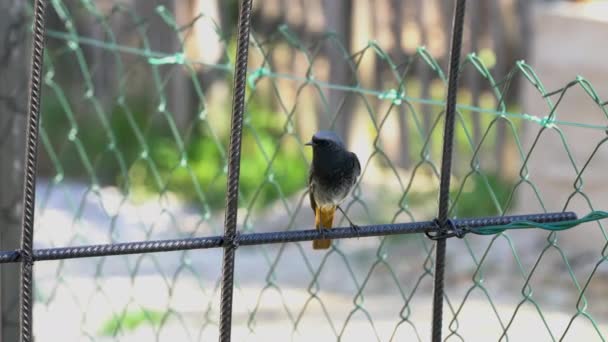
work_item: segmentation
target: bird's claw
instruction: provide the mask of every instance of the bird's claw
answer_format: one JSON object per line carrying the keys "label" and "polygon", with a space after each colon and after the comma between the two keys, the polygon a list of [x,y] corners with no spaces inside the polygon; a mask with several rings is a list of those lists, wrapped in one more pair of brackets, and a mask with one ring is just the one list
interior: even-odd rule
{"label": "bird's claw", "polygon": [[354,224],[351,223],[351,227],[350,227],[355,233],[357,238],[360,238],[360,229],[361,229],[358,225]]}
{"label": "bird's claw", "polygon": [[326,239],[326,236],[325,236],[328,231],[329,233],[329,229],[327,228],[321,227],[320,229],[319,227],[321,239]]}

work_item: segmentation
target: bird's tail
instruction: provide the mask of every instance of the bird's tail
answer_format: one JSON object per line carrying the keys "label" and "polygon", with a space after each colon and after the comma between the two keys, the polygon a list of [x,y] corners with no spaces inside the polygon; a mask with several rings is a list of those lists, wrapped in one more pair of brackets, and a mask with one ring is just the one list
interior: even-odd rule
{"label": "bird's tail", "polygon": [[[322,227],[327,229],[332,228],[333,224],[334,215],[337,207],[317,207],[315,211],[315,226],[318,230]],[[327,239],[322,239],[320,240],[313,240],[313,249],[317,250],[320,249],[328,249],[331,244],[331,240]]]}

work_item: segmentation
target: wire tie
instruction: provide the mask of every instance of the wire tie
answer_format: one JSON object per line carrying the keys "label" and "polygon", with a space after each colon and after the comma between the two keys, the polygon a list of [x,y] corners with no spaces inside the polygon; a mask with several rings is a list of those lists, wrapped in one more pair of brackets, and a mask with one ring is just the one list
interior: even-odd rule
{"label": "wire tie", "polygon": [[544,117],[541,119],[540,120],[539,124],[545,127],[549,128],[554,124],[555,120],[552,116],[547,116],[549,117]]}
{"label": "wire tie", "polygon": [[270,75],[270,70],[266,68],[262,67],[260,67],[251,73],[247,80],[248,85],[251,89],[255,89],[256,88],[256,84],[258,80],[259,79],[266,76]]}
{"label": "wire tie", "polygon": [[148,62],[153,65],[157,65],[176,64],[180,65],[185,63],[185,57],[183,53],[176,53],[176,54],[168,56],[162,57],[152,57],[148,59]]}
{"label": "wire tie", "polygon": [[395,105],[401,105],[405,96],[405,94],[394,89],[390,89],[390,90],[380,93],[377,97],[382,100],[391,100],[391,102]]}
{"label": "wire tie", "polygon": [[236,249],[239,247],[240,243],[240,232],[238,231],[232,236],[228,237],[227,241],[229,246],[230,246],[235,249]]}
{"label": "wire tie", "polygon": [[456,225],[452,219],[447,219],[445,230],[441,225],[437,218],[433,220],[435,227],[435,231],[428,231],[424,234],[430,239],[434,241],[454,237],[463,238],[469,230],[468,228],[461,228]]}
{"label": "wire tie", "polygon": [[32,255],[29,253],[25,253],[22,249],[20,252],[23,264],[24,264],[29,267],[32,267],[34,263]]}

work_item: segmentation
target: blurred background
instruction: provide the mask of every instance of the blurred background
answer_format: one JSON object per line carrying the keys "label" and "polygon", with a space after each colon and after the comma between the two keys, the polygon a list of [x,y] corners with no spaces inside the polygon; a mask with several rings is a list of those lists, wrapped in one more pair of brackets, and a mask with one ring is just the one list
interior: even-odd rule
{"label": "blurred background", "polygon": [[[238,3],[234,0],[50,0],[48,4],[42,113],[39,150],[35,244],[39,248],[222,234]],[[455,1],[429,0],[268,0],[254,1],[240,185],[239,231],[249,232],[309,229],[314,223],[305,188],[312,152],[303,146],[318,129],[332,129],[339,133],[361,161],[363,174],[343,208],[358,225],[429,220],[436,217],[450,31]],[[603,43],[608,25],[608,3],[599,1],[468,0],[467,4],[452,181],[451,217],[473,217],[570,210],[581,216],[608,205],[602,162],[607,161],[606,140],[607,46]],[[434,246],[423,234],[335,241],[329,251],[313,251],[309,242],[239,248],[237,253],[233,335],[235,341],[293,340],[298,341],[429,341]],[[449,241],[444,334],[447,340],[604,340],[608,335],[605,247],[608,235],[599,221],[564,232],[514,231],[486,237],[474,236]],[[218,340],[220,250],[202,250],[36,263],[36,299],[34,324],[37,341],[199,341]],[[11,0],[0,3],[0,157],[0,238],[2,249],[18,249],[32,12],[29,2]],[[18,268],[3,264],[0,282],[1,341],[16,341]],[[335,225],[347,225],[340,215]]]}

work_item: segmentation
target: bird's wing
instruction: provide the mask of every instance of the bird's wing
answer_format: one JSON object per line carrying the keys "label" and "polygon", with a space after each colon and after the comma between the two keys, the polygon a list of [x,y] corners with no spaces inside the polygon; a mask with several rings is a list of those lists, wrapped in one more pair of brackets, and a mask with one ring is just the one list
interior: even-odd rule
{"label": "bird's wing", "polygon": [[353,157],[354,163],[355,174],[357,178],[359,176],[361,172],[361,168],[360,163],[356,154],[352,152],[351,153]]}
{"label": "bird's wing", "polygon": [[313,211],[314,212],[316,213],[316,204],[313,193],[314,189],[314,184],[312,180],[312,172],[310,172],[309,179],[308,178],[309,194],[310,204]]}

